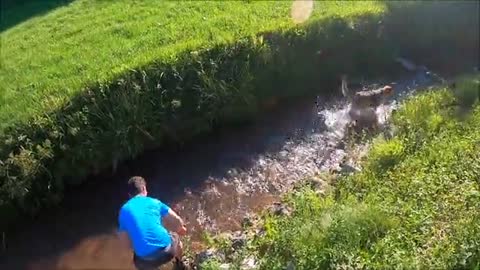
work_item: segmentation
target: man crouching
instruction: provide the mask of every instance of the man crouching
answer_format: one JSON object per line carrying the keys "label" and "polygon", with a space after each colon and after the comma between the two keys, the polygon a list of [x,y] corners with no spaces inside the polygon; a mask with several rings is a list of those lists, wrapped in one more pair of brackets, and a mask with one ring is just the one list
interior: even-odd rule
{"label": "man crouching", "polygon": [[[182,219],[168,206],[159,200],[147,196],[146,182],[143,177],[136,176],[128,179],[129,194],[130,198],[121,208],[118,216],[120,236],[129,240],[130,244],[134,252],[134,262],[137,268],[142,270],[147,269],[178,269],[181,264],[182,258],[182,244],[179,237],[186,234],[187,230]],[[172,227],[175,232],[169,233],[163,224],[162,219],[165,219]],[[171,265],[165,268],[169,264]]]}

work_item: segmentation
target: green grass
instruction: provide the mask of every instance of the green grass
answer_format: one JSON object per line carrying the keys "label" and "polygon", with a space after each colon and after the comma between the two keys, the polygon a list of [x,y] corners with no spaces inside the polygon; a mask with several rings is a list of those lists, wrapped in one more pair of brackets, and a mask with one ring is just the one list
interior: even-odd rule
{"label": "green grass", "polygon": [[[437,89],[408,100],[393,118],[398,129],[397,134],[390,140],[376,139],[363,164],[363,171],[340,180],[336,191],[322,199],[308,188],[292,193],[288,199],[295,209],[293,218],[266,218],[267,236],[259,239],[257,244],[262,256],[262,269],[281,269],[291,261],[300,269],[480,269],[480,106],[477,102],[467,116],[459,117],[460,108],[451,104],[457,104],[455,96],[450,90]],[[468,87],[464,91],[477,91],[480,86],[480,76],[464,79],[461,87]]]}
{"label": "green grass", "polygon": [[[277,31],[293,25],[289,17],[291,1],[211,1],[207,2],[193,1],[112,1],[78,0],[43,15],[29,19],[1,33],[2,45],[1,55],[2,61],[2,74],[0,78],[0,133],[6,126],[58,108],[79,91],[97,81],[108,82],[130,70],[156,62],[168,63],[175,62],[179,54],[187,51],[213,47],[214,45],[233,43],[239,38],[266,31]],[[314,18],[338,16],[348,16],[382,11],[382,5],[374,2],[368,4],[352,2],[317,2]],[[16,9],[14,13],[7,11],[6,16],[12,16],[23,9]]]}

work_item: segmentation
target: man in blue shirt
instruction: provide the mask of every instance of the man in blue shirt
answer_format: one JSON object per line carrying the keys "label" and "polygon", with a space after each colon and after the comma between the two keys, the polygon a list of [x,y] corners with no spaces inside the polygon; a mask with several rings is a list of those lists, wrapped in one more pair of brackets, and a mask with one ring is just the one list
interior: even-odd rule
{"label": "man in blue shirt", "polygon": [[[187,230],[182,219],[168,206],[159,200],[148,196],[147,195],[146,181],[142,177],[136,176],[129,179],[128,183],[130,199],[121,207],[119,214],[119,230],[122,236],[128,236],[130,244],[134,251],[134,259],[136,263],[154,265],[159,265],[171,261],[174,257],[181,263],[182,253],[182,244],[179,237],[185,235]],[[169,233],[163,224],[162,219],[172,225],[174,233]]]}

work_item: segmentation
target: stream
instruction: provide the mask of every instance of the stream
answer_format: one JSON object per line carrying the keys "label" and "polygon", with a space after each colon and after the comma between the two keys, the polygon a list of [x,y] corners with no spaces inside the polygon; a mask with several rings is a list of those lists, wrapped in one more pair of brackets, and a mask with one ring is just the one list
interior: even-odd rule
{"label": "stream", "polygon": [[[133,160],[122,163],[114,175],[96,176],[68,194],[60,209],[45,214],[30,224],[25,224],[19,229],[20,233],[4,237],[6,249],[1,254],[0,269],[29,269],[33,270],[68,269],[133,269],[131,250],[120,245],[114,235],[117,224],[117,213],[123,201],[127,199],[124,185],[130,176],[141,175],[147,180],[149,195],[158,198],[177,210],[186,221],[193,251],[204,248],[201,240],[203,232],[220,232],[240,230],[244,218],[263,209],[275,202],[296,183],[305,178],[325,171],[340,170],[340,166],[347,155],[343,142],[349,104],[340,98],[327,100],[317,97],[308,97],[284,104],[263,115],[248,127],[224,129],[181,150],[167,149],[150,151]],[[424,73],[411,73],[394,80],[395,95],[390,102],[377,110],[382,125],[403,97],[433,83]]]}

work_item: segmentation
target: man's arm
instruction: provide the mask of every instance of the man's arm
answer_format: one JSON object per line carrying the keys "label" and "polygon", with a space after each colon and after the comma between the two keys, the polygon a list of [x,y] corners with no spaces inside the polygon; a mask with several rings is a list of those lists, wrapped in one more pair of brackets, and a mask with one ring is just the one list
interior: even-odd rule
{"label": "man's arm", "polygon": [[169,209],[168,214],[164,217],[168,220],[169,220],[172,225],[172,229],[180,235],[182,236],[186,234],[187,232],[187,230],[183,220],[182,219],[176,212],[171,209]]}
{"label": "man's arm", "polygon": [[185,224],[183,220],[175,211],[170,208],[168,208],[168,212],[164,215],[162,216],[163,220],[163,222],[169,230],[176,232],[180,235],[182,236],[186,234],[187,230]]}

